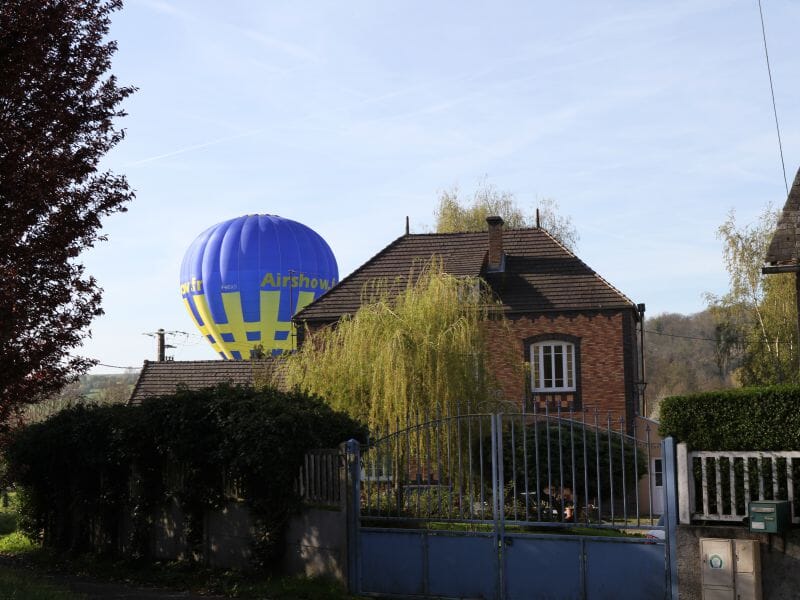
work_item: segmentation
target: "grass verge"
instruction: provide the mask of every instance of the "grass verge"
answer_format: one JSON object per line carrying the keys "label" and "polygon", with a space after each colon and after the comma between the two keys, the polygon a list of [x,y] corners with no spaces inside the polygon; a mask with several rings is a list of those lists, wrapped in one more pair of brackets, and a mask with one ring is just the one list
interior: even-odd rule
{"label": "grass verge", "polygon": [[8,568],[0,567],[0,598],[20,600],[85,600],[85,595],[73,593],[61,587],[42,582],[37,575]]}
{"label": "grass verge", "polygon": [[18,528],[18,498],[12,491],[4,500],[0,499],[0,557],[8,566],[0,566],[0,599],[12,598],[16,600],[69,600],[85,598],[50,585],[43,584],[37,574],[47,573],[59,577],[78,577],[100,582],[113,582],[145,587],[157,587],[197,593],[223,595],[234,598],[254,598],[274,600],[347,600],[351,598],[338,582],[321,579],[289,577],[269,577],[263,574],[211,569],[187,562],[155,562],[107,558],[94,555],[80,555],[70,556],[43,548],[26,537]]}
{"label": "grass verge", "polygon": [[[199,565],[181,561],[161,562],[138,561],[105,557],[90,554],[69,556],[43,548],[31,542],[20,531],[0,536],[0,555],[33,572],[47,573],[57,578],[77,577],[99,582],[120,583],[134,586],[164,588],[201,594],[222,595],[233,598],[253,598],[273,600],[351,600],[340,583],[331,580],[296,577],[270,577],[263,574],[206,568]],[[66,600],[82,596],[30,596],[32,600],[55,598]],[[28,596],[4,595],[5,589],[0,586],[0,598],[28,598]],[[18,573],[16,569],[8,573]]]}

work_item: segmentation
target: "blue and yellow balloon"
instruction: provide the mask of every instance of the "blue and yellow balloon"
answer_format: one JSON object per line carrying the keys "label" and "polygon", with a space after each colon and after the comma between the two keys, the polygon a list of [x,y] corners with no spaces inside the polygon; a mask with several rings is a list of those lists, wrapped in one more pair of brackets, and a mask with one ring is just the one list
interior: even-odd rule
{"label": "blue and yellow balloon", "polygon": [[195,324],[214,350],[227,359],[250,359],[252,349],[260,345],[266,353],[277,354],[295,349],[295,332],[291,317],[337,283],[338,267],[331,249],[321,236],[303,224],[274,215],[247,215],[214,225],[198,236],[189,248],[183,259],[180,284],[183,301]]}

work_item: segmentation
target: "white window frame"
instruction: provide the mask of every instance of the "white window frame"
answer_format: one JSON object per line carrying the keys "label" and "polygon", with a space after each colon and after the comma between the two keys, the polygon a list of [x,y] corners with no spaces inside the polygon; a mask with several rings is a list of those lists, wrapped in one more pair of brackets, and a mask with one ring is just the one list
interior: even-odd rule
{"label": "white window frame", "polygon": [[[567,392],[575,392],[577,388],[577,367],[574,343],[562,340],[543,340],[530,344],[531,388],[534,393]],[[545,365],[547,353],[551,356],[550,365],[550,374],[546,373]],[[561,381],[557,376],[557,362],[561,362]],[[545,385],[549,381],[551,385]]]}

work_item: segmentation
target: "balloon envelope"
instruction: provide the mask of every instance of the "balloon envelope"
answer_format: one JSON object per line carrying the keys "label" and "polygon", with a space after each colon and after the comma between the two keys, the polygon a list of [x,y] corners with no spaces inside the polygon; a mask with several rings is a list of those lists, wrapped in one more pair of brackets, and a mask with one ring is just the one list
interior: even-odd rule
{"label": "balloon envelope", "polygon": [[197,237],[186,252],[181,269],[181,293],[184,304],[201,333],[221,356],[228,359],[248,359],[254,347],[261,346],[265,352],[275,354],[295,349],[295,333],[291,317],[338,282],[338,268],[331,249],[321,236],[303,224],[274,215],[247,215],[212,226]]}

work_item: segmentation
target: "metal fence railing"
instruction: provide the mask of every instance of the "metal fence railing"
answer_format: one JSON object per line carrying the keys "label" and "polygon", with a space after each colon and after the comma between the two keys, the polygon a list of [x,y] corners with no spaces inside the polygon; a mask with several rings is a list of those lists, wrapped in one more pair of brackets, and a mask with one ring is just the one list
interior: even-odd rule
{"label": "metal fence railing", "polygon": [[567,526],[580,524],[596,527],[653,528],[657,519],[653,507],[653,487],[648,467],[653,457],[660,454],[660,443],[650,441],[650,432],[625,431],[625,421],[601,417],[598,412],[533,411],[529,413],[464,415],[421,422],[371,442],[361,453],[361,517],[377,521],[398,520],[489,523],[501,518],[506,524]]}

